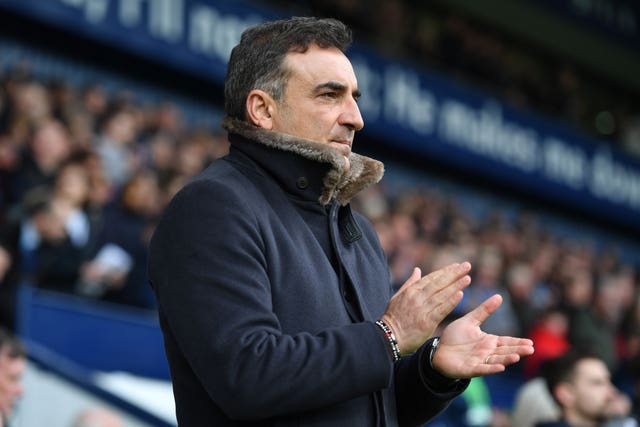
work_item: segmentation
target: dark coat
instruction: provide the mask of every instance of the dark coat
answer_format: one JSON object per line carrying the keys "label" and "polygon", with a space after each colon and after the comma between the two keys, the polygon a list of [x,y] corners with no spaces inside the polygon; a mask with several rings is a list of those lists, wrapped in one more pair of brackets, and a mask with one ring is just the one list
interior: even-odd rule
{"label": "dark coat", "polygon": [[381,179],[382,163],[352,153],[349,172],[344,174],[344,159],[334,150],[322,144],[265,131],[242,122],[226,121],[232,145],[230,155],[216,162],[179,192],[166,210],[150,245],[150,279],[158,300],[159,312],[173,383],[180,426],[321,426],[418,425],[440,411],[467,386],[467,381],[453,383],[429,369],[425,348],[393,365],[387,341],[373,322],[383,314],[390,296],[389,269],[372,224],[350,210],[348,200],[363,187]]}

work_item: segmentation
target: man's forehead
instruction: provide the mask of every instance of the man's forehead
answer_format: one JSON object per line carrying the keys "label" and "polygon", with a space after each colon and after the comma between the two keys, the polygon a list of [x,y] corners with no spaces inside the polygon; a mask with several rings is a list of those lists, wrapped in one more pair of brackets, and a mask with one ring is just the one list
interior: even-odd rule
{"label": "man's forehead", "polygon": [[602,360],[591,358],[581,360],[576,367],[577,377],[592,377],[596,376],[601,377],[609,377],[609,373],[608,369]]}
{"label": "man's forehead", "polygon": [[288,53],[285,58],[285,65],[292,76],[296,76],[305,80],[313,80],[314,85],[323,82],[338,82],[346,85],[353,86],[357,86],[357,80],[351,63],[344,53],[335,47],[323,48],[316,45],[310,45],[308,49],[304,52],[299,52],[293,51]]}

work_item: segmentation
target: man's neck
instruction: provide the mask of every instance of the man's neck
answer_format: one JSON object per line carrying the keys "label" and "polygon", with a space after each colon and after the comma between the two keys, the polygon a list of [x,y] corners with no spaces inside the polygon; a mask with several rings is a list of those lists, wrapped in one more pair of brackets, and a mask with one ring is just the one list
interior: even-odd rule
{"label": "man's neck", "polygon": [[569,412],[565,412],[564,417],[565,421],[572,427],[599,427],[599,422],[591,419],[587,419],[582,416]]}

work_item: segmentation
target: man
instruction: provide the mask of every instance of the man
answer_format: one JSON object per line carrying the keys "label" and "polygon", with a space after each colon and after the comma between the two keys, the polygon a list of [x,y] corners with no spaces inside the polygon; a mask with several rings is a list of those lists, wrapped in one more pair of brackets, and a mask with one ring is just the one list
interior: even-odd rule
{"label": "man", "polygon": [[26,367],[26,351],[20,342],[4,328],[0,328],[0,427],[6,427],[7,420],[12,414],[15,403],[19,399],[23,392],[21,380],[24,371]]}
{"label": "man", "polygon": [[630,400],[616,389],[610,379],[610,373],[602,358],[593,354],[576,350],[571,350],[558,358],[548,362],[545,377],[548,389],[561,410],[561,416],[559,421],[538,423],[537,427],[634,427],[638,425],[636,421],[628,417],[631,407]]}
{"label": "man", "polygon": [[445,329],[440,340],[429,339],[438,324],[462,298],[462,291],[469,283],[470,263],[454,264],[422,278],[418,268],[390,301],[390,276],[385,257],[371,224],[350,209],[349,200],[361,189],[381,179],[383,164],[351,152],[354,134],[364,126],[357,104],[359,93],[353,68],[344,53],[350,42],[350,32],[340,21],[296,18],[259,25],[245,31],[231,55],[225,85],[225,127],[230,133],[231,151],[176,194],[157,228],[150,247],[150,279],[158,301],[160,319],[173,382],[179,424],[186,426],[380,426],[419,425],[440,411],[467,386],[470,377],[498,372],[534,350],[530,340],[488,335],[478,327],[502,302],[497,295]]}

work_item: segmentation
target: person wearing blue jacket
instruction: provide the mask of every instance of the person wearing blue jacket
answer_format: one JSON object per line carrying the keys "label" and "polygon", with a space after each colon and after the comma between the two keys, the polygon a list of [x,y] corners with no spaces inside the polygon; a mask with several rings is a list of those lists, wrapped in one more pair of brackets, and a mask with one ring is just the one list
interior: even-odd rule
{"label": "person wearing blue jacket", "polygon": [[468,385],[469,378],[499,372],[534,351],[531,340],[487,334],[480,329],[481,323],[501,304],[497,294],[443,330],[440,338],[431,337],[437,326],[462,298],[463,289],[470,283],[468,262],[456,263],[425,276],[417,268],[399,291],[392,296],[389,268],[372,224],[350,208],[349,201],[356,193],[382,178],[383,164],[352,152],[353,135],[364,126],[357,102],[360,95],[354,71],[344,52],[352,41],[349,29],[334,19],[293,18],[258,25],[245,31],[230,57],[225,85],[225,120],[231,146],[229,155],[217,161],[178,192],[165,211],[150,243],[149,276],[156,298],[172,378],[178,423],[182,426],[418,426],[438,413]]}

